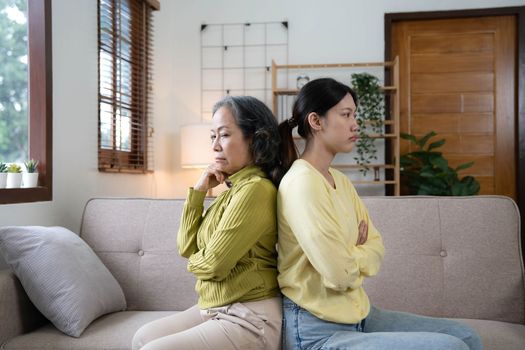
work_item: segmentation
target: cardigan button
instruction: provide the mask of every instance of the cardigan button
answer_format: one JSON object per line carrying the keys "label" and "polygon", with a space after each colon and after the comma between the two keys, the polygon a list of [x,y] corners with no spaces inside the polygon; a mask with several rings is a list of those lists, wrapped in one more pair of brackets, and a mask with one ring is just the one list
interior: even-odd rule
{"label": "cardigan button", "polygon": [[139,256],[143,256],[144,255],[144,251],[140,249],[140,251],[139,249],[137,253]]}
{"label": "cardigan button", "polygon": [[441,250],[440,255],[442,257],[446,257],[448,255],[446,251],[445,250]]}

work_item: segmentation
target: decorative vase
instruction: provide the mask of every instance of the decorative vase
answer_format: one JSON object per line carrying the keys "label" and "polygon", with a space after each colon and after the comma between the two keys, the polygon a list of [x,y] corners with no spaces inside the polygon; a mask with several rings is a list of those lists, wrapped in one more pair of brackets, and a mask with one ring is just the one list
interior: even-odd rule
{"label": "decorative vase", "polygon": [[23,173],[7,173],[7,177],[6,188],[18,188],[21,186],[22,174]]}
{"label": "decorative vase", "polygon": [[4,172],[0,173],[0,189],[4,188],[6,187],[7,179],[7,173],[2,173]]}
{"label": "decorative vase", "polygon": [[37,187],[38,183],[38,173],[23,173],[22,176],[22,187],[24,188],[28,188]]}

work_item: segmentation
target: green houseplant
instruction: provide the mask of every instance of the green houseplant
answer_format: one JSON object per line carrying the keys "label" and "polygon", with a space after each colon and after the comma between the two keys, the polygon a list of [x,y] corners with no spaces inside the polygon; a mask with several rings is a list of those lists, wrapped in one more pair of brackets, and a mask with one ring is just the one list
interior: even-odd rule
{"label": "green houseplant", "polygon": [[36,173],[37,171],[37,167],[39,162],[33,159],[27,160],[24,164],[28,173]]}
{"label": "green houseplant", "polygon": [[38,166],[39,162],[33,159],[30,159],[24,163],[27,172],[22,174],[22,187],[26,188],[35,187],[37,186],[38,182]]}
{"label": "green houseplant", "polygon": [[375,143],[375,138],[369,137],[369,134],[382,134],[384,129],[384,124],[385,104],[384,95],[380,87],[378,78],[368,73],[356,73],[352,75],[352,87],[358,97],[358,106],[356,116],[357,122],[359,126],[359,137],[356,146],[357,157],[354,157],[357,163],[362,166],[361,170],[365,176],[370,168],[366,164],[371,164],[373,160],[377,160],[377,149]]}
{"label": "green houseplant", "polygon": [[7,172],[10,173],[21,173],[22,170],[20,166],[14,163],[11,163],[7,168]]}
{"label": "green houseplant", "polygon": [[7,168],[8,173],[7,176],[6,187],[9,188],[19,188],[21,184],[22,176],[21,171],[22,171],[20,166],[14,163],[11,163]]}
{"label": "green houseplant", "polygon": [[4,188],[6,187],[7,177],[7,166],[5,163],[1,162],[0,163],[0,189]]}
{"label": "green houseplant", "polygon": [[437,135],[433,130],[419,139],[412,135],[403,133],[401,135],[402,138],[409,141],[417,147],[416,151],[405,154],[400,157],[401,175],[405,179],[411,194],[424,195],[455,196],[462,196],[475,195],[479,193],[480,187],[479,183],[473,176],[466,176],[460,179],[458,173],[458,171],[471,167],[473,162],[465,163],[460,165],[454,169],[448,166],[448,162],[437,149],[445,144],[445,139],[443,139],[433,142],[426,146],[427,142],[433,137]]}

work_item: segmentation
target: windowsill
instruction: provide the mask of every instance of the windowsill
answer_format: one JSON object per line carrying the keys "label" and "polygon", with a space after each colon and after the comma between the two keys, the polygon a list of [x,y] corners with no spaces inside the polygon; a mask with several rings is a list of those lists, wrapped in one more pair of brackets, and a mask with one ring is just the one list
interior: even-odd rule
{"label": "windowsill", "polygon": [[51,189],[48,187],[41,187],[27,188],[20,188],[0,189],[0,204],[8,204],[23,203],[45,201],[52,201]]}

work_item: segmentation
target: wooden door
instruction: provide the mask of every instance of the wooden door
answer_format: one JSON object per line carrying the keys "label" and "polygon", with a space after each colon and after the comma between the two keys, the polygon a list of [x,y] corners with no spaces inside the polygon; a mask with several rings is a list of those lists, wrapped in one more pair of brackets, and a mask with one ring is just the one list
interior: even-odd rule
{"label": "wooden door", "polygon": [[[401,131],[420,136],[432,130],[438,133],[437,138],[446,138],[446,143],[442,150],[451,167],[470,161],[475,161],[473,167],[460,172],[461,176],[472,175],[481,183],[480,194],[497,194],[509,196],[516,199],[516,70],[516,16],[494,16],[458,19],[444,19],[401,21],[393,23],[391,35],[391,57],[400,56]],[[401,154],[411,151],[411,147],[405,140],[401,145]]]}

